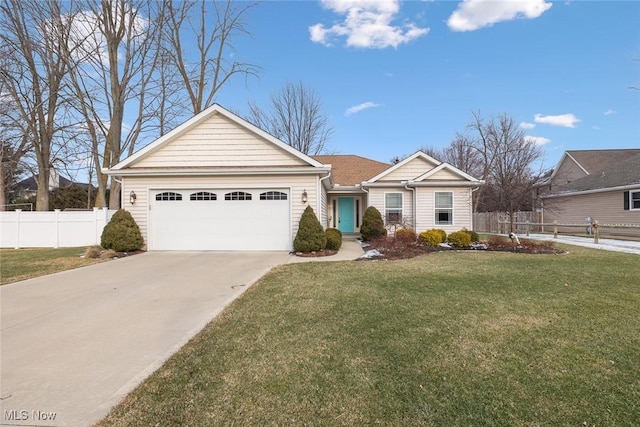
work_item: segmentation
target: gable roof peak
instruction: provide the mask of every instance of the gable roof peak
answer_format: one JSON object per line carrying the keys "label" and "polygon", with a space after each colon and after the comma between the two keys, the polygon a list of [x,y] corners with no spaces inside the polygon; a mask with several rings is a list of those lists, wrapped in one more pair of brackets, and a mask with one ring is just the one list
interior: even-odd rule
{"label": "gable roof peak", "polygon": [[398,169],[402,167],[413,160],[417,158],[421,158],[427,161],[427,162],[435,164],[437,166],[443,163],[428,155],[422,151],[418,150],[410,156],[397,163],[374,177],[367,181],[370,182],[375,182],[380,179]]}
{"label": "gable roof peak", "polygon": [[220,114],[231,121],[264,139],[274,145],[284,150],[314,167],[323,167],[321,163],[284,142],[232,112],[226,109],[219,104],[215,103],[184,122],[172,130],[118,163],[110,168],[112,170],[119,170],[130,166],[140,159],[145,157],[161,148],[195,126],[196,126],[215,114]]}

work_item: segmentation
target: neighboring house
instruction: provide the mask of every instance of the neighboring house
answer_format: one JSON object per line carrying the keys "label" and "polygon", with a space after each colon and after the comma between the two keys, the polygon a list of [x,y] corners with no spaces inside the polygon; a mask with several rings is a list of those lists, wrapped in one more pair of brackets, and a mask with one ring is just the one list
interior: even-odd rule
{"label": "neighboring house", "polygon": [[[19,200],[27,199],[36,196],[38,187],[37,182],[37,175],[34,175],[19,182],[14,185],[11,190],[14,199]],[[73,185],[77,185],[83,188],[88,189],[89,184],[83,183],[76,183],[69,179],[59,174],[59,172],[53,168],[50,170],[49,183],[49,192],[61,188],[65,188]]]}
{"label": "neighboring house", "polygon": [[312,207],[323,226],[340,228],[345,233],[358,233],[364,210],[370,205],[377,206],[391,229],[397,224],[414,227],[420,231],[435,227],[451,231],[472,227],[471,203],[472,191],[483,183],[451,166],[418,152],[394,166],[357,156],[307,156],[220,106],[215,104],[105,172],[122,181],[122,206],[130,211],[140,228],[149,250],[291,250],[302,212],[308,206]]}
{"label": "neighboring house", "polygon": [[[591,220],[596,220],[601,224],[640,224],[640,149],[622,149],[618,150],[577,150],[565,152],[554,172],[546,181],[538,186],[541,200],[544,222],[554,222],[569,224],[585,224]],[[640,230],[607,229],[607,234],[630,235],[640,236]],[[568,229],[560,231],[572,231]]]}

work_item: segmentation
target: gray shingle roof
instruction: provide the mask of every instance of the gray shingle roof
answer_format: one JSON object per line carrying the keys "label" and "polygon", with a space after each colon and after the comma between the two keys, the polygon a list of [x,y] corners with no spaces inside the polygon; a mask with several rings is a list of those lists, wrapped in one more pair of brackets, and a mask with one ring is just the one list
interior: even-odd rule
{"label": "gray shingle roof", "polygon": [[563,186],[561,192],[574,192],[616,187],[637,184],[640,186],[640,150],[635,150],[637,154],[632,155],[610,165],[596,172],[567,184]]}

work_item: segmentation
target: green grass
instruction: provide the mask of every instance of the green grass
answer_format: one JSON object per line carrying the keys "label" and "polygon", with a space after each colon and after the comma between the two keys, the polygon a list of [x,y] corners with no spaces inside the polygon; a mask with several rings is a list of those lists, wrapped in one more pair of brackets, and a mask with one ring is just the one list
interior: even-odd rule
{"label": "green grass", "polygon": [[11,283],[67,270],[97,263],[103,261],[99,259],[80,258],[86,248],[83,247],[79,248],[64,248],[52,249],[48,248],[34,249],[0,249],[0,285]]}
{"label": "green grass", "polygon": [[98,426],[327,425],[526,426],[620,426],[640,425],[640,273],[638,256],[570,247],[569,255],[530,255],[507,253],[443,252],[405,261],[290,264],[277,268],[256,284],[116,407]]}

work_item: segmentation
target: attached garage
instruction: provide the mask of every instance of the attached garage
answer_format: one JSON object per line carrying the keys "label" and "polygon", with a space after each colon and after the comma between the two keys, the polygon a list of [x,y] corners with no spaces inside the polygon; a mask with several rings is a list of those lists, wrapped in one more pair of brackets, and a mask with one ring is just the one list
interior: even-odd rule
{"label": "attached garage", "polygon": [[150,250],[289,250],[291,246],[291,225],[290,188],[269,188],[265,189],[245,188],[225,188],[223,189],[158,189],[150,190],[149,231],[148,245]]}

